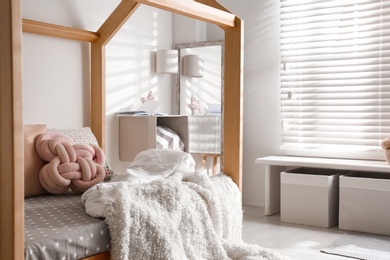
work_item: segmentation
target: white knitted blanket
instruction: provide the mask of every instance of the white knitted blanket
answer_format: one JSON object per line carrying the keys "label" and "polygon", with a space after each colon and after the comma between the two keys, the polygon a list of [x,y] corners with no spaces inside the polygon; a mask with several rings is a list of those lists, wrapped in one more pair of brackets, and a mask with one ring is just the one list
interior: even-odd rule
{"label": "white knitted blanket", "polygon": [[119,182],[100,184],[83,195],[83,200],[88,213],[88,207],[95,207],[98,200],[102,211],[94,217],[105,217],[110,231],[112,245],[111,252],[111,259],[232,259],[285,259],[277,254],[256,245],[244,244],[241,239],[242,220],[241,199],[240,193],[237,187],[230,178],[222,174],[211,177],[198,173],[187,174],[175,173],[168,177],[153,181],[147,184],[134,185],[129,182]]}

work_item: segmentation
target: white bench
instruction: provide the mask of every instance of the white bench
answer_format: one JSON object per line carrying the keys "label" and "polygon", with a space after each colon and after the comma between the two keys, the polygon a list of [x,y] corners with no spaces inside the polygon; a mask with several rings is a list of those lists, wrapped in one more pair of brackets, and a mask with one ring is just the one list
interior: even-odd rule
{"label": "white bench", "polygon": [[333,169],[348,170],[374,172],[381,172],[390,173],[390,165],[385,161],[353,160],[322,158],[302,157],[288,156],[266,156],[268,157],[257,158],[255,163],[265,165],[265,215],[271,215],[280,212],[280,173],[286,169],[286,167],[303,167],[322,168]]}

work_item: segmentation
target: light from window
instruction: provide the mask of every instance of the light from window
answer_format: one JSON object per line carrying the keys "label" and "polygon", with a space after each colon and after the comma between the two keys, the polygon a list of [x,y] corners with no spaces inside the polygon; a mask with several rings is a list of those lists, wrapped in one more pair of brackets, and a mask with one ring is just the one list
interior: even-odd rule
{"label": "light from window", "polygon": [[307,0],[281,0],[281,92],[282,148],[289,155],[317,156],[364,159],[383,159],[383,151],[380,147],[381,140],[390,135],[390,1],[366,0],[343,0],[329,1]]}

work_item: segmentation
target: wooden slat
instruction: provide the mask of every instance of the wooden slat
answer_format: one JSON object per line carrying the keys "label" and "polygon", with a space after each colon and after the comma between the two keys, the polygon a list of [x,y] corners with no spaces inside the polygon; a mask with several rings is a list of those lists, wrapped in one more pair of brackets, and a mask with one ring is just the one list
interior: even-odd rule
{"label": "wooden slat", "polygon": [[24,259],[24,209],[23,204],[24,200],[23,171],[23,160],[24,154],[23,149],[22,94],[22,58],[21,54],[22,36],[21,9],[20,0],[4,0],[1,4],[0,27],[0,52],[1,56],[0,63],[0,163],[1,170],[0,181],[0,199],[1,203],[0,220],[0,259]]}
{"label": "wooden slat", "polygon": [[94,32],[78,29],[62,26],[36,21],[25,19],[23,19],[23,31],[26,32],[55,37],[68,39],[81,41],[88,42],[96,42],[99,38],[99,34]]}
{"label": "wooden slat", "polygon": [[90,257],[84,258],[82,259],[85,260],[109,260],[110,258],[110,252],[108,251],[106,252],[104,252]]}
{"label": "wooden slat", "polygon": [[229,12],[231,13],[230,11],[220,4],[214,0],[194,0],[197,2],[211,7],[216,8],[223,11]]}
{"label": "wooden slat", "polygon": [[98,34],[100,35],[99,44],[106,45],[117,32],[136,10],[140,4],[136,3],[135,1],[129,0],[122,0],[118,6],[98,30]]}
{"label": "wooden slat", "polygon": [[235,27],[235,15],[228,12],[199,3],[194,1],[183,0],[177,1],[179,0],[134,0],[134,1],[168,11],[182,15],[200,20],[211,23],[217,25],[221,27]]}
{"label": "wooden slat", "polygon": [[98,141],[101,148],[106,152],[106,107],[106,103],[105,72],[105,66],[106,62],[105,55],[105,47],[99,43],[91,43],[91,71],[90,110],[90,123],[91,129],[96,137]]}
{"label": "wooden slat", "polygon": [[225,31],[225,57],[224,61],[225,77],[224,83],[223,114],[224,133],[223,138],[224,142],[223,155],[223,171],[230,176],[237,185],[242,189],[242,150],[243,124],[242,120],[243,116],[243,51],[244,47],[243,36],[243,21],[236,17],[236,27],[227,29]]}

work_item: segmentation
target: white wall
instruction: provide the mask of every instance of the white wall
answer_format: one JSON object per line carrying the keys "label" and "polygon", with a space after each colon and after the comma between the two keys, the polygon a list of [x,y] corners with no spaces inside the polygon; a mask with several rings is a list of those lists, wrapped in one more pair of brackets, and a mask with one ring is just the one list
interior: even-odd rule
{"label": "white wall", "polygon": [[[247,205],[264,206],[264,166],[255,164],[255,159],[261,157],[269,155],[280,154],[279,146],[280,142],[279,137],[279,68],[280,64],[279,53],[279,1],[269,0],[257,1],[259,0],[246,0],[242,1],[232,0],[222,0],[217,1],[244,21],[244,95],[243,144],[243,203]],[[206,40],[218,40],[224,38],[224,32],[218,27],[211,24],[207,24],[206,35]]]}
{"label": "white wall", "polygon": [[244,136],[243,153],[243,204],[250,205],[264,206],[264,166],[255,164],[255,158],[280,153],[279,148],[279,70],[280,63],[279,54],[279,1],[271,0],[245,0],[241,1],[233,0],[220,0],[219,2],[228,9],[244,20],[244,105],[243,132]]}
{"label": "white wall", "polygon": [[[279,153],[279,1],[267,0],[260,1],[256,0],[219,0],[220,3],[244,20],[245,25],[244,88],[244,134],[243,179],[243,203],[250,205],[264,205],[264,167],[253,162],[258,157]],[[156,75],[153,71],[153,55],[149,55],[154,50],[173,47],[173,43],[221,39],[222,31],[214,26],[207,26],[207,35],[203,33],[204,24],[196,23],[187,33],[173,36],[172,27],[172,15],[146,6],[141,6],[107,47],[107,136],[108,146],[107,155],[110,163],[115,171],[122,171],[128,163],[118,161],[118,120],[114,115],[120,108],[138,102],[140,96],[145,96],[149,90],[153,90],[161,102],[161,111],[169,113],[172,109],[172,77],[168,75]],[[88,54],[88,46],[68,40],[60,40],[23,33],[23,41],[24,119],[25,123],[46,123],[51,127],[78,127],[88,124],[87,111],[89,105],[82,105],[86,95],[80,87],[89,84],[87,74],[89,68],[82,59]],[[110,1],[98,2],[91,0],[35,0],[23,2],[23,17],[94,31],[98,28],[120,1]],[[56,102],[47,103],[48,96],[54,94],[59,98]],[[184,23],[175,19],[175,27],[183,27]],[[81,114],[75,111],[84,111]]]}
{"label": "white wall", "polygon": [[23,38],[23,115],[25,124],[45,123],[52,127],[67,128],[75,128],[87,124],[89,120],[87,89],[80,86],[88,86],[89,80],[83,75],[88,75],[88,68],[82,58],[83,56],[88,58],[88,44],[74,41],[66,41],[59,39],[24,33]]}
{"label": "white wall", "polygon": [[[44,123],[51,127],[65,127],[72,128],[87,125],[89,121],[88,113],[87,87],[89,83],[88,75],[89,71],[88,56],[89,44],[80,42],[43,36],[23,32],[23,115],[25,124]],[[115,2],[106,2],[104,8],[100,8],[91,0],[82,1],[72,0],[67,1],[53,0],[36,0],[32,1],[22,1],[22,14],[23,18],[88,30],[95,31],[116,6]]]}
{"label": "white wall", "polygon": [[174,33],[173,40],[175,44],[178,44],[194,42],[205,41],[206,39],[206,28],[207,24],[205,22],[196,20],[180,15],[174,15],[174,21],[173,25]]}
{"label": "white wall", "polygon": [[152,91],[159,102],[159,112],[167,113],[169,114],[173,112],[173,75],[169,74],[155,74],[155,51],[158,49],[170,49],[174,47],[172,41],[173,35],[172,14],[161,10],[141,5],[115,37],[107,46],[107,58],[106,69],[107,73],[106,106],[107,140],[107,156],[111,165],[115,171],[120,172],[125,170],[129,162],[123,162],[119,160],[119,120],[115,115],[121,108],[131,106],[136,109],[142,104],[140,97],[146,97],[149,91]]}

